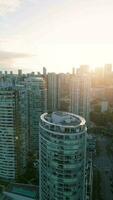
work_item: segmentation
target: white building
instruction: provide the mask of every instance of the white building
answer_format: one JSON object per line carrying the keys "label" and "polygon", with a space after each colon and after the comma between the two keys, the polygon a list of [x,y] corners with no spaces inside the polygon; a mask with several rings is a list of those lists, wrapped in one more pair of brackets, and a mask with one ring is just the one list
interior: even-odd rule
{"label": "white building", "polygon": [[108,105],[109,107],[108,101],[102,101],[100,102],[101,108],[101,112],[107,112],[108,110]]}
{"label": "white building", "polygon": [[85,75],[75,75],[77,76],[73,76],[71,81],[70,94],[70,112],[83,116],[85,118],[87,122],[89,122],[90,106],[90,97],[91,85],[91,81],[89,76]]}

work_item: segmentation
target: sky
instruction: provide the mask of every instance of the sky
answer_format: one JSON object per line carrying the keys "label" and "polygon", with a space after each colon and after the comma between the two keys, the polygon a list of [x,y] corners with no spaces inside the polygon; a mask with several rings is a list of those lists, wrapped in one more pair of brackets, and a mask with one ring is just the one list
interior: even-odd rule
{"label": "sky", "polygon": [[24,72],[38,71],[42,71],[43,66],[46,67],[49,72],[70,72],[73,67],[79,67],[80,64],[86,64],[92,67],[96,66],[99,67],[105,64],[109,63],[113,64],[113,0],[4,0],[0,0],[0,70],[11,70],[15,71],[19,68],[23,69]]}

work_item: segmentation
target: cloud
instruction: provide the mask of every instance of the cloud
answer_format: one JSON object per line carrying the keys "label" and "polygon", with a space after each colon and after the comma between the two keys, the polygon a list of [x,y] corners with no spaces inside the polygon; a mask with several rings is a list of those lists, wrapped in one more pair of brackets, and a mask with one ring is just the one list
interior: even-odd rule
{"label": "cloud", "polygon": [[4,51],[0,50],[0,70],[8,70],[6,71],[13,70],[15,72],[17,71],[18,67],[17,67],[20,60],[20,64],[18,65],[23,66],[22,68],[24,69],[24,67],[22,63],[21,60],[28,59],[29,59],[33,56],[35,55],[32,55],[24,53],[20,53],[12,52]]}
{"label": "cloud", "polygon": [[3,16],[8,14],[9,13],[13,12],[18,8],[19,8],[23,0],[0,0],[0,16]]}
{"label": "cloud", "polygon": [[31,57],[31,55],[30,54],[20,53],[11,52],[5,51],[0,51],[0,61],[3,60],[11,60],[21,58]]}
{"label": "cloud", "polygon": [[8,67],[16,63],[16,60],[28,58],[32,57],[32,55],[23,53],[19,53],[4,51],[0,51],[0,69],[2,65],[4,69],[5,66],[7,70],[8,69],[10,68]]}

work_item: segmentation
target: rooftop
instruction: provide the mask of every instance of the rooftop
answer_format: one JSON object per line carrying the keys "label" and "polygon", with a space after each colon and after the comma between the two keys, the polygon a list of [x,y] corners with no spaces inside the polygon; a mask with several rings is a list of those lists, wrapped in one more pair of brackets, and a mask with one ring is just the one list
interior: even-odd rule
{"label": "rooftop", "polygon": [[47,124],[47,122],[50,124],[57,125],[61,126],[60,125],[67,127],[66,126],[70,127],[73,126],[75,127],[80,125],[84,125],[85,123],[85,119],[77,115],[70,113],[66,112],[56,111],[57,112],[48,113],[50,114],[46,113],[42,115],[44,122],[45,120]]}

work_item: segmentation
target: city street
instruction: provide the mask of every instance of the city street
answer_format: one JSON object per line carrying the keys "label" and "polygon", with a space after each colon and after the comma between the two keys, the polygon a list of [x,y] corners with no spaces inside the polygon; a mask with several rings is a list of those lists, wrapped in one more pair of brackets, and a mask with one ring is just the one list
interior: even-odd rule
{"label": "city street", "polygon": [[113,186],[112,182],[113,180],[113,156],[109,150],[112,145],[112,142],[110,137],[108,137],[101,135],[96,137],[97,141],[97,145],[96,145],[98,148],[98,154],[96,154],[96,157],[94,161],[94,165],[95,169],[99,171],[100,177],[100,195],[102,200],[113,200]]}

